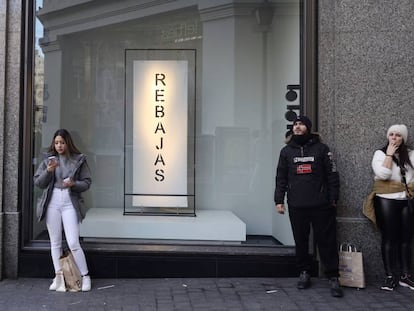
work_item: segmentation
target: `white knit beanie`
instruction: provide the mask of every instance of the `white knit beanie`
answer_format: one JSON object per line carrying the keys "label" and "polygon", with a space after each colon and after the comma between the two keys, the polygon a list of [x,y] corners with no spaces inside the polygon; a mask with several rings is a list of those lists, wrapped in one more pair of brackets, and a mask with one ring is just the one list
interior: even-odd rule
{"label": "white knit beanie", "polygon": [[408,132],[407,127],[403,124],[395,124],[390,127],[387,132],[387,138],[388,138],[391,132],[395,132],[400,133],[404,141],[404,143],[407,143],[408,136]]}

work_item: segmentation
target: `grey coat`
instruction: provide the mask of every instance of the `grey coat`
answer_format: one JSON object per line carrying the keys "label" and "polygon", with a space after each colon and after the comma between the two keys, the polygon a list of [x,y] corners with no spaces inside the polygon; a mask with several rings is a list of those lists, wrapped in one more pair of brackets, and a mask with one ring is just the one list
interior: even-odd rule
{"label": "grey coat", "polygon": [[[79,222],[83,220],[85,216],[85,211],[84,200],[81,193],[89,189],[91,182],[91,174],[86,161],[86,155],[82,154],[75,154],[71,156],[76,162],[75,168],[69,177],[74,181],[74,185],[68,189],[72,203],[77,213]],[[39,222],[44,219],[53,191],[55,180],[55,176],[54,172],[47,172],[47,165],[48,161],[47,157],[53,154],[48,154],[39,166],[34,176],[34,184],[41,189],[43,189],[43,192],[37,203],[37,216]]]}

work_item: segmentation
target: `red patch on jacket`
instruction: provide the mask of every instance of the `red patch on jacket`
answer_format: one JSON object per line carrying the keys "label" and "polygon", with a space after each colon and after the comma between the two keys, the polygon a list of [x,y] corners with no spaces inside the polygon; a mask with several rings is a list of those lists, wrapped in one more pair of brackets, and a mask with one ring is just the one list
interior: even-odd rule
{"label": "red patch on jacket", "polygon": [[299,174],[308,174],[312,173],[312,169],[311,164],[300,164],[302,165],[298,165],[296,169],[296,173]]}

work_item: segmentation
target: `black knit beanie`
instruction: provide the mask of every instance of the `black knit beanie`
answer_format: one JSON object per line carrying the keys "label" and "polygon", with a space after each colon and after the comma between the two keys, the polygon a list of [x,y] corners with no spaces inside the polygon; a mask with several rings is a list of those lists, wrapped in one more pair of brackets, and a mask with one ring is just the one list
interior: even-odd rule
{"label": "black knit beanie", "polygon": [[312,124],[311,120],[308,117],[304,116],[297,116],[297,118],[295,119],[293,124],[295,124],[295,123],[300,121],[301,122],[306,126],[309,133],[311,132]]}

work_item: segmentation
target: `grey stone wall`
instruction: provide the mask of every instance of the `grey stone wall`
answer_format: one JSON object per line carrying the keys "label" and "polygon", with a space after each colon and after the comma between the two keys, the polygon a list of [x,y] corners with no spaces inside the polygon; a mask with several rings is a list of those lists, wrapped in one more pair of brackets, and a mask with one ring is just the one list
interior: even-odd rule
{"label": "grey stone wall", "polygon": [[[5,83],[4,70],[6,61],[5,52],[5,48],[6,26],[5,17],[6,5],[4,0],[1,0],[0,3],[0,163],[3,163],[4,141],[4,121],[4,115],[5,87]],[[3,255],[3,231],[4,233],[3,223],[4,213],[2,204],[3,200],[3,168],[0,164],[0,280],[2,279]]]}
{"label": "grey stone wall", "polygon": [[414,141],[414,31],[413,0],[319,0],[319,24],[318,63],[319,129],[323,138],[335,152],[341,177],[341,195],[338,214],[339,241],[353,242],[363,251],[366,273],[369,278],[383,277],[383,269],[380,251],[380,235],[362,214],[362,202],[372,187],[373,176],[370,164],[374,150],[386,144],[386,130],[391,124],[404,123],[409,127],[409,143]]}
{"label": "grey stone wall", "polygon": [[18,205],[19,146],[21,94],[20,96],[21,86],[21,43],[22,26],[21,22],[22,16],[22,2],[15,0],[0,0],[0,102],[0,164],[0,207],[0,278],[17,278],[20,212]]}

